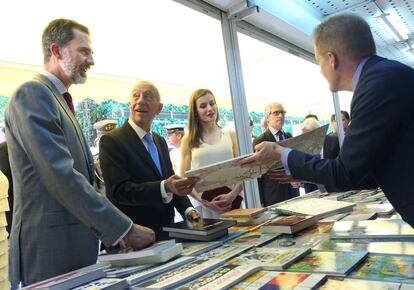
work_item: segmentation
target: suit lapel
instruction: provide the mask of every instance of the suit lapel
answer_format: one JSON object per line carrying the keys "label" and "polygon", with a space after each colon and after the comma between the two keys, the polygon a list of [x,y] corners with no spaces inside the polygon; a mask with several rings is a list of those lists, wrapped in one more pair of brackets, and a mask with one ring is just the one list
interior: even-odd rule
{"label": "suit lapel", "polygon": [[34,78],[49,88],[58,103],[71,121],[74,127],[79,140],[80,141],[85,160],[86,161],[89,175],[89,179],[92,184],[94,179],[93,164],[93,160],[85,139],[81,129],[77,120],[73,114],[70,110],[63,97],[57,90],[55,86],[44,76],[39,74]]}
{"label": "suit lapel", "polygon": [[[150,154],[140,138],[128,122],[124,122],[126,123],[121,127],[125,130],[125,136],[127,136],[126,144],[130,144],[132,150],[136,152],[139,157],[146,163],[159,178],[162,178]],[[161,154],[159,153],[160,157],[161,164],[163,163]],[[160,152],[158,145],[157,144],[157,148],[159,152]]]}
{"label": "suit lapel", "polygon": [[265,136],[265,140],[267,141],[276,142],[276,138],[275,137],[269,129],[267,129],[264,134]]}

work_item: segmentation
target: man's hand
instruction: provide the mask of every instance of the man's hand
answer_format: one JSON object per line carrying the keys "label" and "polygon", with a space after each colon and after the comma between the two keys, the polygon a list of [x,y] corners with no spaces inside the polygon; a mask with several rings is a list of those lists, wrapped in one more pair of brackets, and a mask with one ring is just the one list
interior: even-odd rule
{"label": "man's hand", "polygon": [[195,185],[199,180],[199,178],[197,177],[182,177],[175,175],[174,175],[170,177],[164,183],[166,191],[177,195],[184,196],[190,194]]}
{"label": "man's hand", "polygon": [[255,146],[255,149],[256,153],[249,157],[243,159],[239,161],[239,164],[243,166],[252,165],[263,165],[276,161],[280,160],[283,149],[284,148],[280,146],[277,144],[278,143],[265,141]]}
{"label": "man's hand", "polygon": [[149,228],[135,224],[133,224],[133,225],[129,231],[124,237],[122,241],[120,243],[121,248],[131,247],[136,250],[144,248],[154,243],[155,239],[155,234],[153,230]]}
{"label": "man's hand", "polygon": [[276,180],[280,183],[291,183],[292,186],[295,187],[294,184],[301,183],[302,181],[294,179],[292,176],[287,175],[284,169],[278,169],[276,170],[269,170],[267,173],[268,176],[272,179]]}
{"label": "man's hand", "polygon": [[195,221],[195,222],[200,220],[200,216],[198,212],[195,210],[190,210],[192,211],[188,212],[187,216],[187,220],[191,221]]}

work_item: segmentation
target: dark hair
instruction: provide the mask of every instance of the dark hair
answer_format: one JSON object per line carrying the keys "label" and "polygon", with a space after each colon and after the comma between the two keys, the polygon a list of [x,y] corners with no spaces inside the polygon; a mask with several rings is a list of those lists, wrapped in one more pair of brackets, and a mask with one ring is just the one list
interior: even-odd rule
{"label": "dark hair", "polygon": [[[346,119],[349,121],[350,119],[349,113],[346,111],[342,111],[341,109],[341,113],[345,118]],[[337,115],[333,114],[331,116],[331,122],[335,121],[336,120],[336,116]]]}
{"label": "dark hair", "polygon": [[51,54],[50,47],[54,42],[61,47],[65,46],[69,42],[74,38],[74,29],[79,30],[89,35],[89,29],[85,26],[75,21],[68,19],[61,19],[52,20],[44,30],[42,36],[42,46],[44,58],[44,63],[46,63],[50,60]]}
{"label": "dark hair", "polygon": [[360,60],[376,53],[375,43],[368,23],[361,17],[355,14],[347,13],[341,13],[328,18],[318,25],[313,32],[313,38],[316,50],[317,53],[323,54],[329,51],[342,55],[348,56],[355,60]]}

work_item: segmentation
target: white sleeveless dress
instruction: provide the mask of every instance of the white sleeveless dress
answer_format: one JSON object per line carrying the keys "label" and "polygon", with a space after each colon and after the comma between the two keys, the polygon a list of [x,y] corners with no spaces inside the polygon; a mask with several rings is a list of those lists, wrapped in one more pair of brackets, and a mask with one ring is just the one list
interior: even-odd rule
{"label": "white sleeveless dress", "polygon": [[[218,162],[232,158],[233,158],[233,152],[232,141],[229,129],[222,129],[222,132],[220,140],[217,144],[211,145],[206,143],[202,143],[198,148],[193,148],[192,151],[191,169],[195,169]],[[220,214],[217,213],[205,207],[195,199],[190,196],[189,197],[195,208],[200,214],[204,218],[219,218]],[[233,185],[229,185],[229,187],[233,188]]]}

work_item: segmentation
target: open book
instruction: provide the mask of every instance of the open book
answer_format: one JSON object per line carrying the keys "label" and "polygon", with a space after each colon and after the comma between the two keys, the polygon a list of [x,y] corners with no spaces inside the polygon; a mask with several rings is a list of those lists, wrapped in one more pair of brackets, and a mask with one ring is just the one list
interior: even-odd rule
{"label": "open book", "polygon": [[[196,184],[195,188],[198,192],[202,192],[220,187],[226,186],[247,180],[257,178],[266,173],[270,168],[275,169],[283,167],[280,160],[271,162],[265,165],[260,165],[240,167],[239,160],[240,160],[252,155],[251,153],[246,155],[242,156],[216,163],[185,172],[185,177],[196,176],[200,178],[200,181]],[[327,124],[314,130],[289,139],[278,142],[281,146],[299,150],[306,153],[313,154],[320,154],[328,126]]]}

